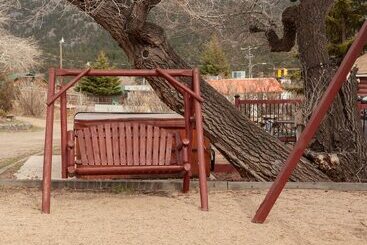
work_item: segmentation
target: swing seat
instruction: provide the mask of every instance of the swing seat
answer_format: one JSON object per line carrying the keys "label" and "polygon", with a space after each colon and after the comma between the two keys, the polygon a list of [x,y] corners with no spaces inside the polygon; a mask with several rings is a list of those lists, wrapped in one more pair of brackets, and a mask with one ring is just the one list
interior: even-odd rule
{"label": "swing seat", "polygon": [[124,122],[118,122],[114,123],[106,123],[74,130],[68,131],[67,158],[69,176],[78,175],[76,176],[127,175],[164,174],[183,173],[183,192],[188,192],[191,172],[191,166],[188,160],[188,154],[189,140],[181,138],[177,131],[172,131],[148,124]]}

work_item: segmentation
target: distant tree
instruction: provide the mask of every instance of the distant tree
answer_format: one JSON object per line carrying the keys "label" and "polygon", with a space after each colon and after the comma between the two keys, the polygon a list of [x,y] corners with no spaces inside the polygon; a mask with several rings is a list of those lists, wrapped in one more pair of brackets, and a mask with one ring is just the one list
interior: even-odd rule
{"label": "distant tree", "polygon": [[216,35],[213,35],[210,40],[206,43],[204,44],[204,48],[201,54],[201,65],[200,69],[202,74],[205,75],[215,75],[213,76],[223,75],[224,77],[228,77],[230,73],[230,66],[228,61],[222,48]]}
{"label": "distant tree", "polygon": [[9,73],[26,72],[38,64],[39,57],[42,55],[39,47],[32,39],[20,38],[11,34],[3,27],[7,25],[9,18],[9,12],[10,8],[16,5],[17,1],[13,0],[2,0],[0,3],[0,108],[1,114],[5,114],[12,109],[14,99],[16,94],[16,90],[13,81],[8,79]]}
{"label": "distant tree", "polygon": [[365,15],[367,12],[367,2],[364,0],[337,0],[333,7],[330,11],[326,19],[326,30],[329,42],[328,48],[330,55],[338,57],[343,57],[353,42],[356,33],[362,25],[365,19]]}
{"label": "distant tree", "polygon": [[[104,96],[110,96],[121,95],[122,91],[118,77],[87,77],[82,79],[76,88],[77,91],[85,93],[89,95]],[[96,69],[111,69],[108,58],[105,53],[101,51],[98,56],[95,62],[91,64],[91,68]]]}
{"label": "distant tree", "polygon": [[3,27],[8,24],[9,18],[8,12],[12,6],[16,5],[17,1],[13,0],[2,0],[0,3],[0,75],[5,75],[11,72],[28,71],[36,65],[38,64],[38,59],[41,55],[41,51],[35,42],[32,39],[20,38],[12,35]]}

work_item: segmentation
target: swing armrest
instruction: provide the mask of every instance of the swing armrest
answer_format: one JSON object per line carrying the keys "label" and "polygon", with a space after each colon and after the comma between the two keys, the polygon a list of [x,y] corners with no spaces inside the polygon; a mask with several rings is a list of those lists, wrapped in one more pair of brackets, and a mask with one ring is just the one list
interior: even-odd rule
{"label": "swing armrest", "polygon": [[67,132],[67,148],[69,149],[73,149],[75,148],[74,137],[75,139],[74,135],[74,132],[71,130]]}
{"label": "swing armrest", "polygon": [[183,161],[185,168],[186,171],[190,171],[191,167],[191,165],[189,163],[189,151],[188,153],[189,146],[188,148],[189,144],[189,140],[187,139],[183,139],[182,142],[182,147]]}
{"label": "swing armrest", "polygon": [[183,148],[187,148],[189,144],[189,140],[188,139],[184,139],[180,142],[179,142],[176,148],[179,150],[182,150]]}
{"label": "swing armrest", "polygon": [[67,142],[67,146],[69,149],[73,149],[75,146],[75,145],[74,141],[70,140]]}
{"label": "swing armrest", "polygon": [[181,158],[179,158],[184,166],[184,167],[186,171],[190,171],[191,167],[191,165],[189,163],[189,145],[190,141],[188,139],[184,139],[178,144],[177,149],[179,151],[180,157]]}
{"label": "swing armrest", "polygon": [[66,150],[67,154],[67,158],[68,174],[71,178],[74,174],[73,168],[75,167],[75,154],[74,131],[71,130],[67,132],[67,148]]}

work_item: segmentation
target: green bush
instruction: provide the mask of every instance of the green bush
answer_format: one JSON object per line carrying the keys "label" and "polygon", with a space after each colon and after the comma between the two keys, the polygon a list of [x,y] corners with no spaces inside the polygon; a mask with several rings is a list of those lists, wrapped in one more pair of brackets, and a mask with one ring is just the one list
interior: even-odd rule
{"label": "green bush", "polygon": [[[122,89],[118,77],[87,77],[82,79],[76,88],[76,91],[84,93],[88,95],[105,96],[114,96],[122,94]],[[107,57],[103,51],[101,51],[98,56],[95,62],[91,66],[91,68],[96,69],[110,69],[112,68],[109,63],[109,61]]]}

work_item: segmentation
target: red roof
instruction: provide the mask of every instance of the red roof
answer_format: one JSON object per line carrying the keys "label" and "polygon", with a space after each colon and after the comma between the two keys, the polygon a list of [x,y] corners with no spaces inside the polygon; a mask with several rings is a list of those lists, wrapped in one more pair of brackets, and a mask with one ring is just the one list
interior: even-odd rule
{"label": "red roof", "polygon": [[361,56],[356,60],[355,64],[358,68],[358,74],[363,75],[361,74],[367,75],[367,53]]}
{"label": "red roof", "polygon": [[278,81],[274,78],[250,78],[246,79],[232,79],[210,80],[208,82],[209,84],[222,94],[227,95],[239,94],[250,93],[279,93],[283,92],[283,89]]}

